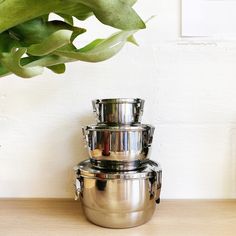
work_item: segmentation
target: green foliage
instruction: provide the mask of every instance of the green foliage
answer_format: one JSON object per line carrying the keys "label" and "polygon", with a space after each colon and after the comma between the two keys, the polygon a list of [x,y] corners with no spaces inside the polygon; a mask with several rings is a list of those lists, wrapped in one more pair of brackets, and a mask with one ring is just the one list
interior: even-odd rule
{"label": "green foliage", "polygon": [[[23,78],[30,78],[34,76],[40,75],[45,67],[58,74],[64,73],[66,63],[79,60],[89,62],[99,62],[110,58],[119,52],[126,42],[130,42],[137,45],[133,35],[137,30],[145,28],[145,24],[133,9],[132,7],[136,0],[47,0],[4,0],[0,2],[0,77],[13,73]],[[78,36],[86,32],[86,29],[81,28],[74,25],[73,17],[80,20],[85,20],[93,14],[101,23],[121,30],[105,39],[97,39],[82,48],[76,48],[73,42]],[[48,21],[48,17],[50,13],[57,13],[63,20]]]}

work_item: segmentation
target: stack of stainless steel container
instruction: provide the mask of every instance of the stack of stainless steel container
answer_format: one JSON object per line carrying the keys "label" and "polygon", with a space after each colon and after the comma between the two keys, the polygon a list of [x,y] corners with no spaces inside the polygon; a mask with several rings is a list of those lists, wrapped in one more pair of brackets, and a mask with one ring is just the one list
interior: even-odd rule
{"label": "stack of stainless steel container", "polygon": [[76,175],[76,194],[81,200],[84,212],[87,218],[92,222],[98,225],[111,228],[124,228],[133,227],[147,222],[152,216],[154,212],[156,203],[160,202],[161,178],[162,172],[159,164],[149,159],[154,130],[154,126],[141,124],[141,120],[144,104],[144,100],[140,99],[99,99],[92,101],[93,107],[97,120],[97,125],[91,125],[83,128],[83,132],[89,155],[89,159],[80,163],[75,167]]}

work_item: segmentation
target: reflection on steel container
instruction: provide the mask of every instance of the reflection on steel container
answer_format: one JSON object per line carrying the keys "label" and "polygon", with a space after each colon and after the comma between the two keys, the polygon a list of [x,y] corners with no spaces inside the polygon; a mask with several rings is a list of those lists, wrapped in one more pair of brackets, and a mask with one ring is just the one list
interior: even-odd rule
{"label": "reflection on steel container", "polygon": [[137,162],[139,163],[144,160],[148,159],[149,153],[151,147],[154,131],[154,127],[149,125],[141,125],[123,126],[91,125],[83,128],[83,132],[86,143],[88,148],[88,152],[92,162],[94,163],[99,163],[103,166],[97,165],[98,169],[100,167],[104,168],[103,162],[108,163],[108,161],[116,161],[118,166],[122,166],[122,164],[129,163],[129,168],[134,168]]}
{"label": "reflection on steel container", "polygon": [[99,124],[118,125],[127,125],[140,123],[143,112],[144,102],[144,100],[137,98],[133,99],[121,98],[118,98],[114,99],[97,99],[92,101],[93,109]]}
{"label": "reflection on steel container", "polygon": [[92,222],[98,225],[111,228],[124,228],[133,227],[147,222],[152,216],[155,209],[156,203],[159,203],[161,184],[161,170],[158,164],[149,160],[149,162],[141,168],[137,170],[126,172],[117,172],[101,171],[93,167],[90,162],[87,160],[78,165],[75,169],[77,177],[76,186],[76,194],[81,200],[83,209],[87,218]]}
{"label": "reflection on steel container", "polygon": [[143,112],[144,100],[140,99],[121,99],[98,99],[92,101],[94,111],[98,121],[98,125],[91,125],[87,126],[82,129],[85,141],[88,149],[89,159],[80,163],[75,167],[76,177],[76,196],[81,200],[85,215],[92,222],[98,225],[111,228],[127,228],[136,226],[147,222],[152,216],[156,207],[156,203],[160,203],[160,198],[162,171],[159,164],[149,159],[151,146],[155,129],[153,126],[141,124],[141,117]]}

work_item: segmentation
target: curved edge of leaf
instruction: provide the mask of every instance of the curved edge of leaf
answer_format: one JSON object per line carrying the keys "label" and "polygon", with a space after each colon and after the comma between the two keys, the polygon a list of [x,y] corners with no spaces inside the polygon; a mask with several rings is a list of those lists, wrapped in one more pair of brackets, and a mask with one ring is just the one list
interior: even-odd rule
{"label": "curved edge of leaf", "polygon": [[72,26],[73,26],[74,22],[73,17],[71,15],[60,13],[56,13],[57,15],[63,18],[64,22]]}
{"label": "curved edge of leaf", "polygon": [[56,65],[48,66],[47,68],[54,72],[54,73],[59,74],[63,74],[65,72],[66,68],[65,64],[60,64]]}
{"label": "curved edge of leaf", "polygon": [[127,42],[129,42],[137,46],[139,46],[138,42],[137,41],[134,36],[135,35],[132,35],[127,38]]}
{"label": "curved edge of leaf", "polygon": [[11,72],[18,76],[22,77],[23,78],[29,78],[42,74],[43,70],[43,67],[40,66],[30,67],[21,66],[20,61],[22,56],[26,53],[27,49],[26,48],[22,48],[16,49],[14,47],[10,53],[1,53],[0,56],[0,60],[1,64],[5,67]]}
{"label": "curved edge of leaf", "polygon": [[88,18],[93,15],[93,13],[91,9],[87,6],[81,3],[75,2],[76,3],[72,3],[68,6],[63,7],[62,9],[58,10],[56,14],[64,14],[68,15],[73,16],[79,20],[83,21],[87,19]]}
{"label": "curved edge of leaf", "polygon": [[70,43],[71,35],[72,37],[73,32],[69,30],[58,30],[58,31],[52,34],[41,43],[32,45],[27,49],[27,53],[34,56],[43,56],[48,54],[51,53],[57,49],[62,47],[65,45]]}
{"label": "curved edge of leaf", "polygon": [[119,0],[114,0],[110,1],[104,0],[80,0],[83,4],[91,8],[91,9],[98,20],[104,24],[107,25],[123,30],[134,30],[145,29],[146,27],[145,23],[132,7],[131,5],[135,3],[135,1],[131,1],[131,0],[127,2]]}
{"label": "curved edge of leaf", "polygon": [[84,47],[80,49],[74,50],[60,50],[60,49],[55,51],[54,54],[78,60],[90,62],[98,62],[106,60],[112,57],[119,52],[124,45],[136,31],[121,31],[117,33],[112,35],[106,39],[98,39],[93,41]]}

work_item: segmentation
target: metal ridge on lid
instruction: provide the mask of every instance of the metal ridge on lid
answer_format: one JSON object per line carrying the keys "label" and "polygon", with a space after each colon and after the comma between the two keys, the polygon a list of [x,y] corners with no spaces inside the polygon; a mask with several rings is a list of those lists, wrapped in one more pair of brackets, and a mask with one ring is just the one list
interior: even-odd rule
{"label": "metal ridge on lid", "polygon": [[97,124],[93,125],[88,125],[84,127],[82,127],[86,130],[101,130],[118,131],[136,131],[141,130],[154,129],[155,127],[151,125],[147,124],[142,124],[124,125],[111,126],[104,124],[95,125]]}
{"label": "metal ridge on lid", "polygon": [[89,160],[87,160],[80,162],[76,167],[75,165],[74,169],[78,175],[85,177],[89,177],[101,179],[127,179],[144,178],[148,178],[154,175],[155,175],[156,172],[161,171],[161,169],[160,164],[150,160],[141,168],[135,170],[125,171],[115,171],[101,170],[94,167],[93,166]]}
{"label": "metal ridge on lid", "polygon": [[145,101],[145,100],[138,98],[109,98],[107,99],[94,99],[93,102],[97,103],[95,104],[102,103],[104,104],[105,103],[135,103],[140,102],[144,103]]}

